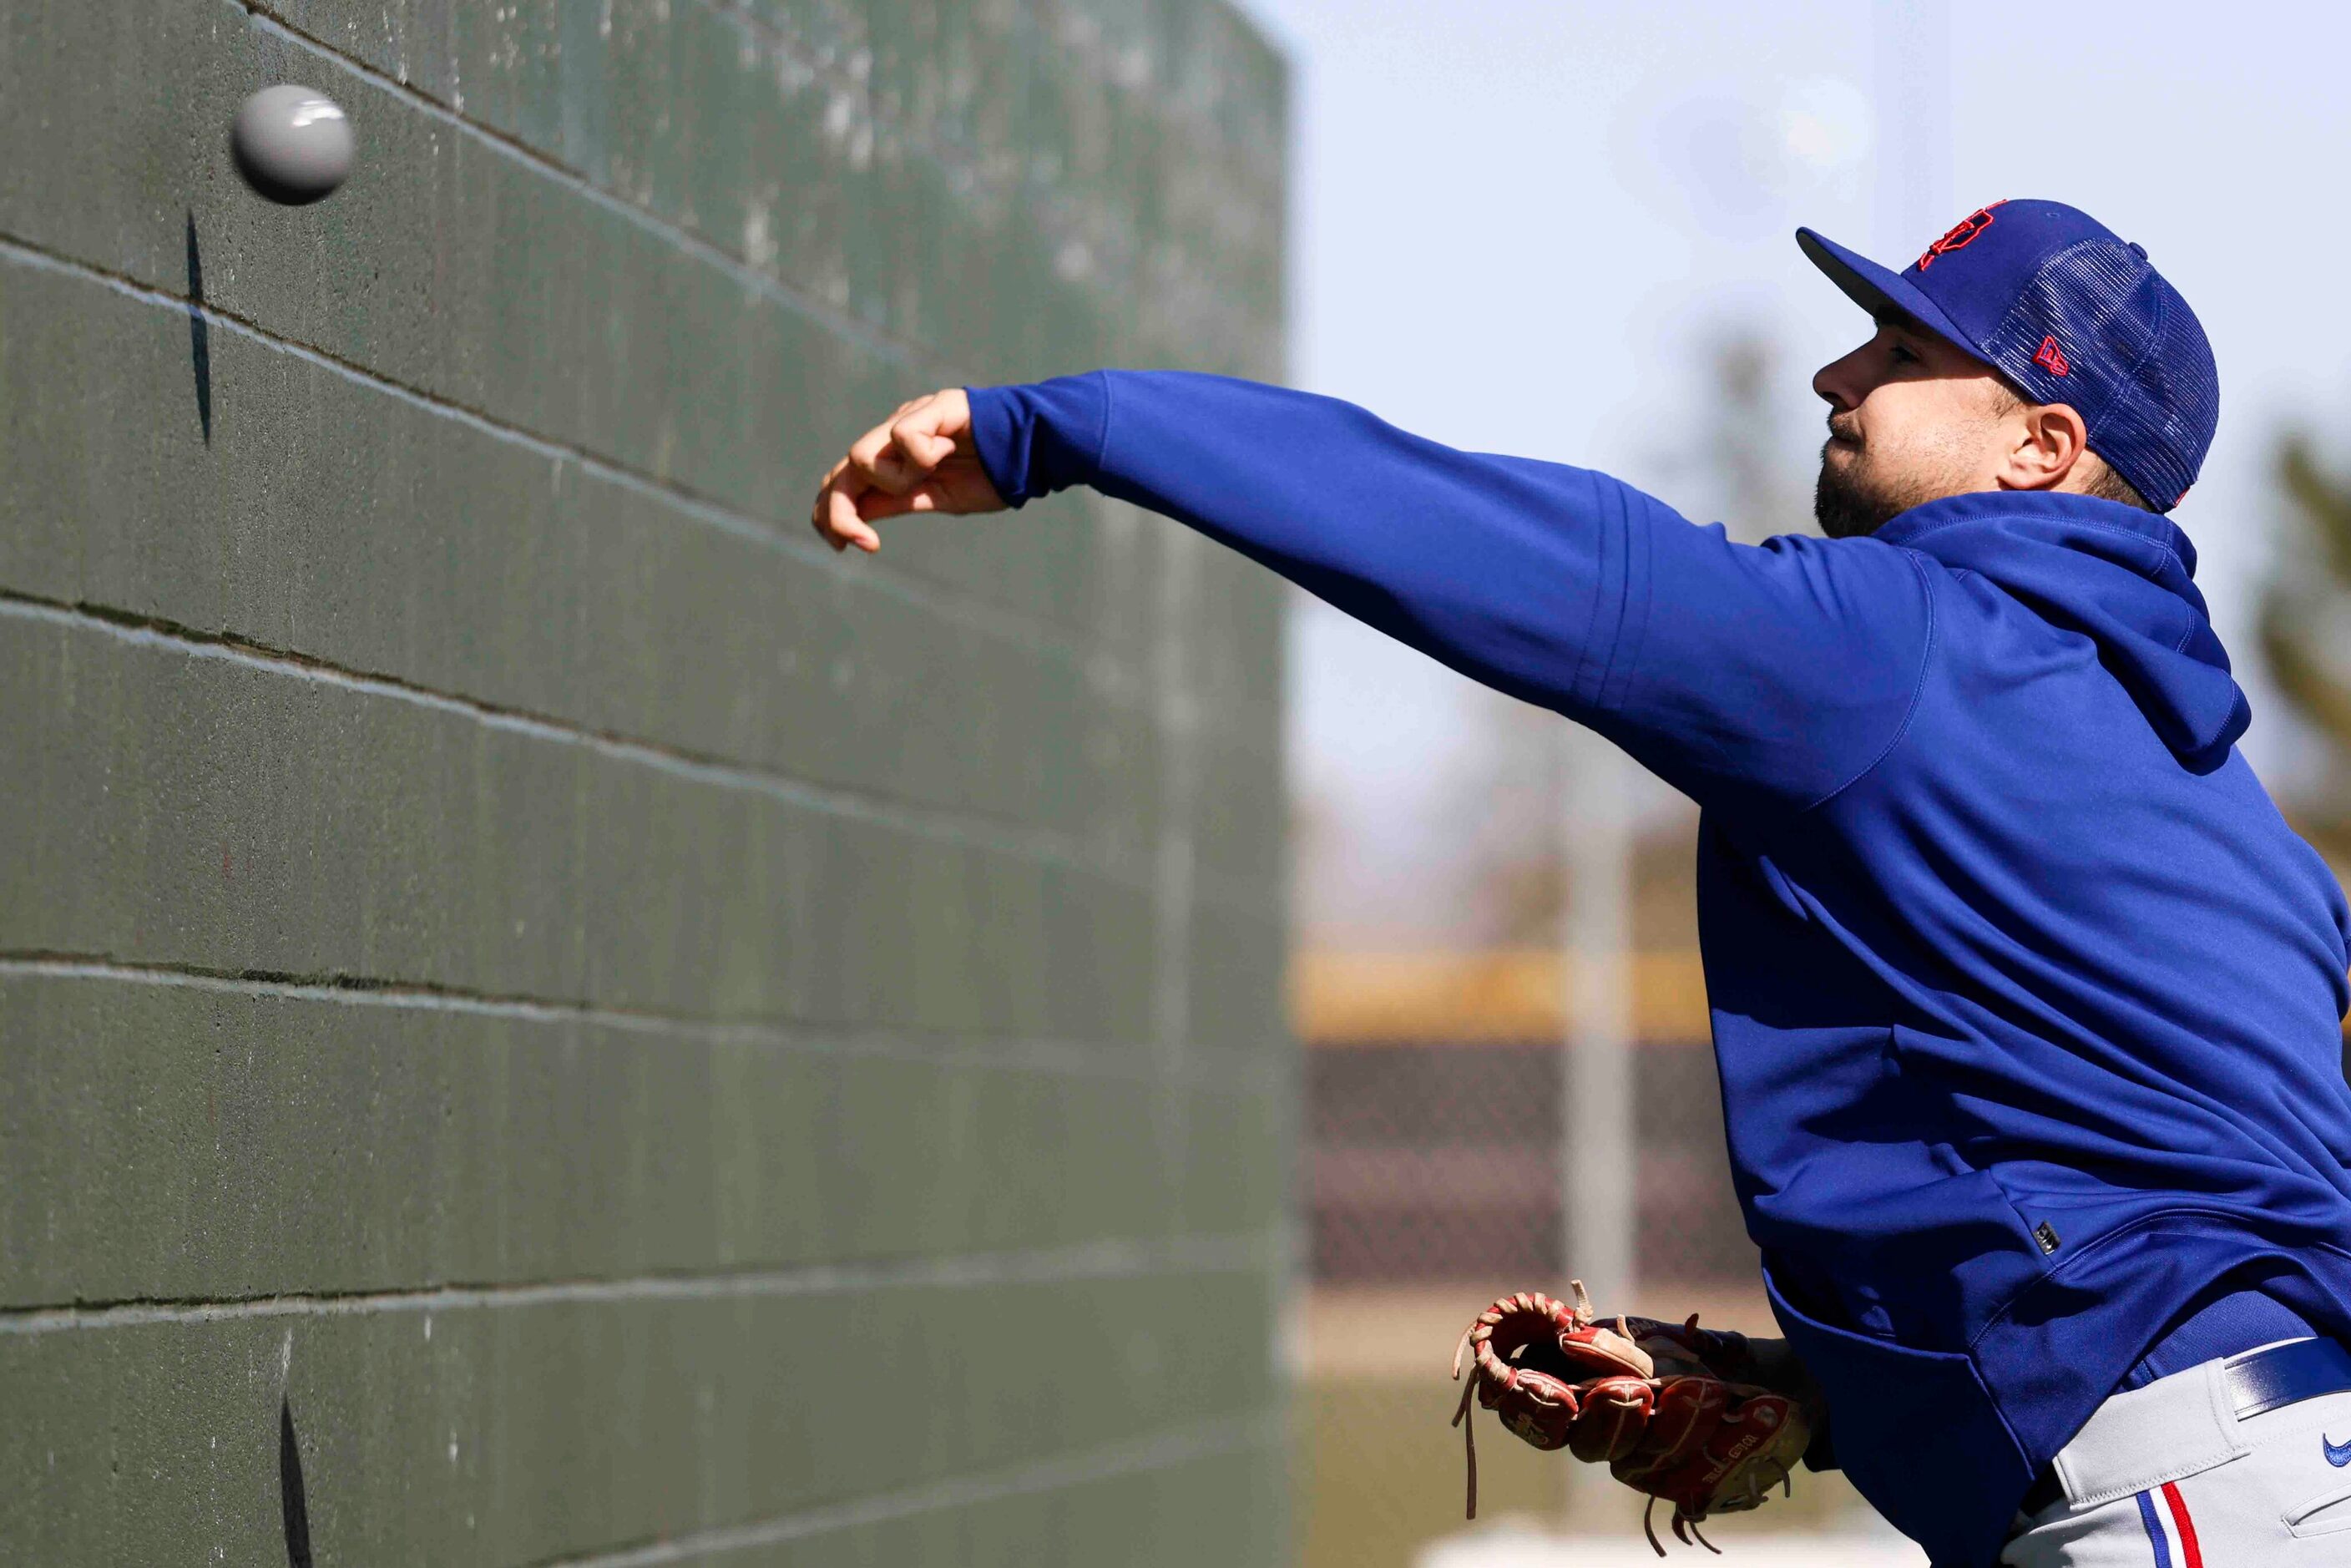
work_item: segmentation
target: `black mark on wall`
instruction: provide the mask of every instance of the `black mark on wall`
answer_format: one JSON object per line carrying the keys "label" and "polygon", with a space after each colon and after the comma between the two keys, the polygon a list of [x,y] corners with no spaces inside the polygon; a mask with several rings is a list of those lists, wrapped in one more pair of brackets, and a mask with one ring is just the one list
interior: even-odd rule
{"label": "black mark on wall", "polygon": [[190,330],[194,386],[201,427],[205,444],[209,445],[212,424],[212,393],[209,358],[208,325],[204,313],[204,299],[198,240],[191,210],[186,217],[185,240]]}
{"label": "black mark on wall", "polygon": [[284,1530],[289,1568],[314,1568],[307,1515],[306,1491],[298,1441],[290,1412],[290,1401],[281,1400],[279,1459]]}

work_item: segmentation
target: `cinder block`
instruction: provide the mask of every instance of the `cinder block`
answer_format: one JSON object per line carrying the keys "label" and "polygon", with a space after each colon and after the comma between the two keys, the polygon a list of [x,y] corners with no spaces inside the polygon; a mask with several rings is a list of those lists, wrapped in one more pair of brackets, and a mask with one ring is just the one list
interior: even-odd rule
{"label": "cinder block", "polygon": [[888,1054],[822,1032],[703,1030],[316,992],[18,969],[0,984],[0,1309],[76,1301],[206,1300],[488,1281],[528,1282],[1040,1250],[1169,1238],[1178,1229],[1262,1232],[1271,1214],[1223,1207],[1217,1220],[1181,1216],[1183,1170],[1155,1134],[1159,1089],[1136,1073],[1074,1071],[1050,1057]]}
{"label": "cinder block", "polygon": [[1287,1072],[1268,1072],[1237,1086],[1198,1090],[1188,1098],[1182,1226],[1195,1233],[1262,1234],[1276,1227],[1290,1206],[1295,1175],[1290,1165],[1296,1142],[1293,1086]]}
{"label": "cinder block", "polygon": [[1290,1046],[1284,990],[1289,937],[1278,910],[1247,907],[1226,898],[1196,902],[1190,921],[1187,1007],[1190,1046],[1212,1058],[1265,1060],[1288,1055]]}

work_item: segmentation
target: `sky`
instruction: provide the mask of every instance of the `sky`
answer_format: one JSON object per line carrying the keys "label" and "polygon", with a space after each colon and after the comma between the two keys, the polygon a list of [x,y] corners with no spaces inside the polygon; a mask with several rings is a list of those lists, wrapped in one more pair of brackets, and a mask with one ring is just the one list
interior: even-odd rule
{"label": "sky", "polygon": [[[2168,4],[2051,4],[2033,8],[1841,3],[1580,5],[1555,0],[1239,0],[1292,63],[1291,380],[1452,444],[1551,458],[1617,473],[1705,522],[1727,517],[1708,460],[1708,347],[1729,330],[1761,333],[1777,350],[1771,413],[1789,463],[1808,489],[1823,427],[1810,372],[1867,335],[1863,316],[1799,256],[1792,230],[1803,223],[1899,268],[1969,210],[2009,196],[2064,199],[2142,245],[2195,309],[2214,343],[2224,392],[2219,436],[2194,493],[2175,515],[2201,553],[2199,579],[2255,706],[2244,749],[2265,779],[2290,786],[2312,757],[2252,666],[2252,619],[2276,516],[2266,472],[2282,429],[2312,428],[2351,462],[2351,314],[2331,308],[2335,259],[2351,251],[2351,206],[2323,195],[2351,141],[2351,99],[2338,86],[2351,21],[2315,7]],[[1347,940],[1425,939],[1454,912],[1431,892],[1458,854],[1464,789],[1474,794],[1500,698],[1298,594],[1290,629],[1289,739],[1292,789],[1352,851],[1301,894],[1301,918]],[[1653,785],[1639,804],[1653,818],[1669,799]]]}

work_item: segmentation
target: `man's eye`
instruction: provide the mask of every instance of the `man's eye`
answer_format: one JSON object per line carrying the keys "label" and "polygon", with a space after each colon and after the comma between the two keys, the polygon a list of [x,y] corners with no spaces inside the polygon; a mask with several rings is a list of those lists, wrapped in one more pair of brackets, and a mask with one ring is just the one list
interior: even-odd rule
{"label": "man's eye", "polygon": [[1917,362],[1920,357],[1906,347],[1897,344],[1890,347],[1889,353],[1896,363]]}

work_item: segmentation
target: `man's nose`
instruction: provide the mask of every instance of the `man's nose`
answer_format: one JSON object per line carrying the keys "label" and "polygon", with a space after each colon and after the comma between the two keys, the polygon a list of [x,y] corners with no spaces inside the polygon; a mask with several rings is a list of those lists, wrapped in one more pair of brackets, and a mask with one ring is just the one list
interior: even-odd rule
{"label": "man's nose", "polygon": [[1865,391],[1858,384],[1856,361],[1859,355],[1857,350],[1819,368],[1812,381],[1812,389],[1837,413],[1848,412],[1858,406]]}

